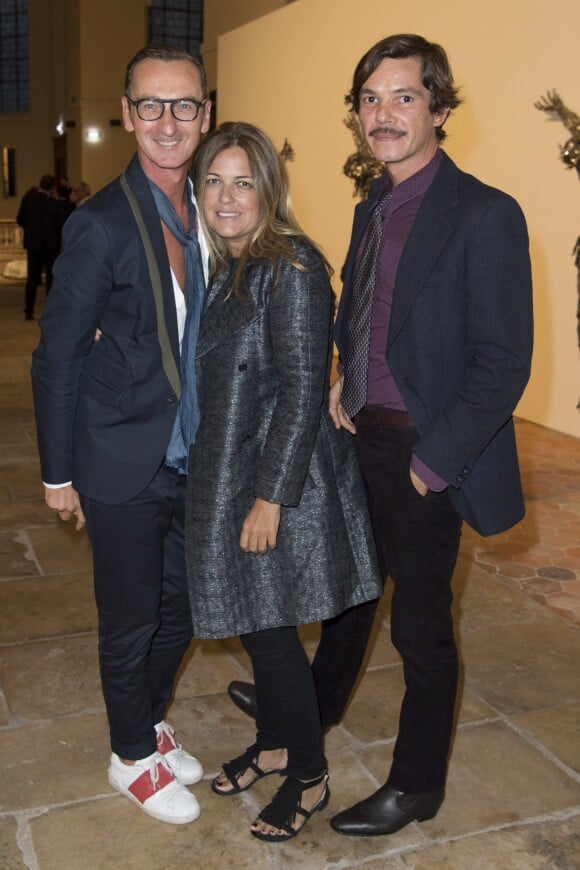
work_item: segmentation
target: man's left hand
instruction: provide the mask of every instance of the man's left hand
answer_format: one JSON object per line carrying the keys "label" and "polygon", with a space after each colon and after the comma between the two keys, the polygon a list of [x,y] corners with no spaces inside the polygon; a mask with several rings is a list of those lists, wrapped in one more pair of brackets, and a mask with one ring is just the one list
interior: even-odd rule
{"label": "man's left hand", "polygon": [[413,470],[414,469],[409,469],[410,477],[413,486],[420,496],[425,497],[428,491],[428,487],[417,475]]}

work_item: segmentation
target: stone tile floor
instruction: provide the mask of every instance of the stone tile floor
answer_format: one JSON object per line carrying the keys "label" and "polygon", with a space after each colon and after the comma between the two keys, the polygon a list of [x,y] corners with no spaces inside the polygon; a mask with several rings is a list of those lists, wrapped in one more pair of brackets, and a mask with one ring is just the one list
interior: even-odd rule
{"label": "stone tile floor", "polygon": [[509,531],[491,539],[483,539],[468,528],[465,533],[464,552],[489,573],[499,576],[580,627],[580,440],[519,420],[517,431],[527,509],[525,520]]}
{"label": "stone tile floor", "polygon": [[[109,788],[107,780],[107,730],[99,684],[89,551],[85,535],[57,521],[42,505],[28,375],[30,354],[38,338],[38,325],[22,321],[22,286],[0,285],[0,838],[0,870],[74,870],[196,868],[255,868],[315,870],[414,868],[465,870],[569,870],[580,867],[580,447],[578,441],[525,422],[517,424],[528,507],[527,520],[508,534],[484,540],[467,530],[455,580],[455,609],[464,675],[458,707],[458,725],[450,765],[447,798],[437,818],[389,837],[363,839],[342,837],[332,832],[327,821],[333,813],[372,792],[383,780],[389,765],[402,690],[401,664],[388,639],[388,594],[380,611],[365,672],[343,723],[329,734],[327,745],[332,794],[329,808],[314,817],[298,840],[275,847],[259,843],[247,833],[248,823],[276,786],[269,779],[231,801],[212,794],[207,781],[196,787],[203,814],[195,824],[177,828],[150,820]],[[169,716],[185,745],[202,759],[208,780],[225,760],[253,741],[250,722],[230,704],[224,690],[230,679],[249,677],[248,662],[237,641],[192,643]],[[303,631],[309,652],[316,646],[316,628]]]}

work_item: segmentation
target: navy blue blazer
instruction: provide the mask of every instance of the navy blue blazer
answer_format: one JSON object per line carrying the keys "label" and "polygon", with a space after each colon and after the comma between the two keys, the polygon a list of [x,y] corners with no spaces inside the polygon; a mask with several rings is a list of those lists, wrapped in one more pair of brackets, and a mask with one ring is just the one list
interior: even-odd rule
{"label": "navy blue blazer", "polygon": [[[451,500],[462,517],[484,536],[499,533],[519,521],[525,513],[512,415],[529,377],[532,346],[532,289],[527,228],[520,208],[514,199],[459,170],[445,153],[442,164],[421,205],[407,241],[398,268],[386,353],[387,362],[420,436],[414,452],[431,469],[449,483]],[[343,353],[348,312],[352,296],[356,252],[379,191],[380,181],[375,181],[367,200],[356,207],[351,242],[344,270],[344,287],[335,328],[335,339],[339,352]]]}
{"label": "navy blue blazer", "polygon": [[[173,284],[159,217],[147,180],[135,156],[126,171],[126,180],[140,207],[161,279],[163,317],[158,317],[144,245],[119,177],[73,213],[63,228],[63,250],[54,267],[54,282],[41,319],[41,339],[32,361],[32,378],[42,476],[45,483],[62,483],[70,480],[80,493],[103,503],[116,505],[144,490],[162,463],[170,439],[178,405],[179,381],[172,383],[167,370],[167,353],[179,373],[179,343]],[[96,327],[102,330],[101,340],[94,341]],[[168,350],[163,358],[162,343]]]}

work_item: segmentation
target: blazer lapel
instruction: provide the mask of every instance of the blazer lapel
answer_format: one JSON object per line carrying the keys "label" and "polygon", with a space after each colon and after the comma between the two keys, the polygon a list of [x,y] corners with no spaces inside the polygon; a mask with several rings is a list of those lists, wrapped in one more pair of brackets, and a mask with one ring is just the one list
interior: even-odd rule
{"label": "blazer lapel", "polygon": [[202,357],[218,345],[224,342],[231,334],[243,329],[259,317],[263,310],[250,295],[241,299],[233,295],[226,299],[231,286],[231,274],[228,270],[210,284],[205,310],[202,317],[196,352],[196,358]]}
{"label": "blazer lapel", "polygon": [[[170,267],[158,212],[146,177],[141,168],[138,159],[134,156],[125,173],[127,181],[138,203],[153,250],[158,267],[162,290],[164,323],[158,322],[158,330],[165,331],[178,372],[180,368],[180,356],[177,317],[175,305],[175,298]],[[160,343],[164,339],[160,332]]]}
{"label": "blazer lapel", "polygon": [[403,325],[417,296],[431,272],[438,257],[454,228],[452,211],[458,202],[457,188],[458,172],[452,161],[444,154],[444,160],[422,203],[404,248],[397,272],[389,331],[387,350],[392,345]]}

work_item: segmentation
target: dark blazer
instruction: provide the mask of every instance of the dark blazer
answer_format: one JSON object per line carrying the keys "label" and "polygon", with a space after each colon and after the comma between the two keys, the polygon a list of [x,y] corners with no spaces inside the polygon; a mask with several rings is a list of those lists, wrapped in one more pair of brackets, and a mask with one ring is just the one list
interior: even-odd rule
{"label": "dark blazer", "polygon": [[[46,484],[71,481],[80,494],[107,504],[121,503],[140,492],[152,479],[164,459],[178,406],[179,376],[172,386],[167,367],[167,359],[179,373],[178,330],[170,268],[158,213],[145,175],[135,157],[126,171],[126,179],[140,207],[161,279],[160,318],[157,311],[144,246],[127,198],[118,178],[71,215],[63,230],[63,250],[54,267],[54,282],[41,319],[41,340],[33,356],[32,375],[42,476]],[[100,341],[94,341],[96,327],[103,331]],[[167,347],[163,358],[161,346]]]}
{"label": "dark blazer", "polygon": [[17,215],[17,222],[23,229],[23,246],[27,251],[52,258],[56,257],[60,251],[62,227],[66,216],[59,201],[44,191],[33,189],[25,194],[21,201]]}
{"label": "dark blazer", "polygon": [[[512,416],[529,376],[532,346],[532,291],[527,231],[522,211],[512,198],[463,172],[444,153],[441,167],[425,196],[404,249],[398,269],[385,357],[420,436],[414,452],[427,466],[449,483],[452,502],[462,517],[485,536],[501,532],[523,518],[524,508]],[[356,253],[370,213],[377,199],[380,182],[373,183],[368,200],[356,207],[351,243],[344,269],[344,287],[334,336],[340,352],[344,350],[346,323],[351,300]]]}
{"label": "dark blazer", "polygon": [[[231,284],[226,274],[210,290],[197,345],[197,370],[201,423],[190,454],[186,506],[186,554],[195,637],[229,637],[266,628],[319,621],[382,594],[382,586],[352,436],[334,427],[328,411],[328,376],[332,354],[333,293],[322,259],[306,242],[296,243],[299,259],[308,271],[301,271],[283,260],[277,282],[273,263],[251,259],[245,270],[244,298],[227,297]],[[256,497],[283,505],[276,548],[262,555],[245,554],[239,546],[241,526]]]}

